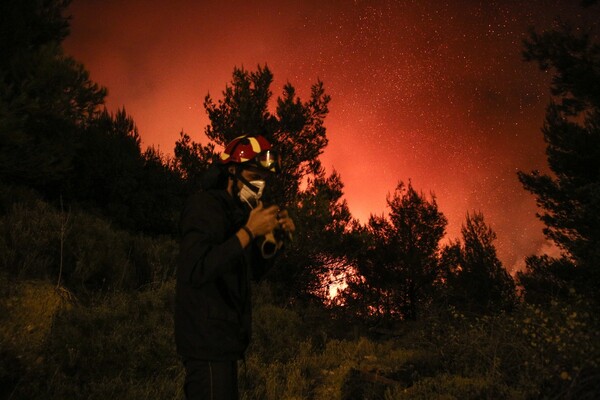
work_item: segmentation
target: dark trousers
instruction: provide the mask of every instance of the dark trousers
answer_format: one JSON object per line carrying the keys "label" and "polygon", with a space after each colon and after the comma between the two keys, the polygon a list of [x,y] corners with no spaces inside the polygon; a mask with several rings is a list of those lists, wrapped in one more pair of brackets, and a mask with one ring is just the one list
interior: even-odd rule
{"label": "dark trousers", "polygon": [[187,400],[238,400],[238,380],[237,361],[214,361],[186,360],[184,363],[186,374],[184,390]]}

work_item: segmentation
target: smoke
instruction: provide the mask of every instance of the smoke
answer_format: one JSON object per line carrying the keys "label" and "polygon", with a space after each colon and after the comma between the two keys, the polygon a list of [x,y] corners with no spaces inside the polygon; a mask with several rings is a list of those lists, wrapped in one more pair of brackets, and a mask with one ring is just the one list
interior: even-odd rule
{"label": "smoke", "polygon": [[207,94],[218,100],[235,66],[253,70],[259,65],[267,64],[276,76],[271,90],[276,98],[287,81],[293,84],[305,102],[310,91],[310,85],[321,79],[332,98],[326,124],[329,143],[322,158],[325,168],[338,171],[345,185],[346,198],[353,215],[365,223],[371,213],[384,214],[386,193],[393,191],[398,182],[411,180],[415,189],[436,194],[440,210],[449,218],[448,236],[457,237],[467,212],[481,211],[498,235],[497,245],[500,259],[514,271],[525,257],[539,251],[542,237],[539,221],[535,220],[536,205],[516,180],[516,170],[545,169],[544,146],[540,129],[549,95],[547,75],[521,60],[521,42],[529,26],[550,27],[555,16],[577,16],[579,6],[540,1],[502,3],[456,2],[441,6],[435,1],[362,2],[330,1],[281,2],[274,0],[252,2],[240,1],[107,1],[83,0],[71,3],[72,32],[65,44],[66,52],[85,64],[93,80],[108,88],[107,106],[112,110],[124,106],[137,124],[144,145],[156,145],[163,153],[171,153],[182,129],[200,143],[208,120],[202,105]]}

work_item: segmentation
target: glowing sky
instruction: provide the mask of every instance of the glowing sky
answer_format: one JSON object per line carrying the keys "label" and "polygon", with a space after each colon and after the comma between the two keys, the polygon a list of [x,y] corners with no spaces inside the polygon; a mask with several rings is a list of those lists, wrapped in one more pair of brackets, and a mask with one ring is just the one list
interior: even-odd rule
{"label": "glowing sky", "polygon": [[517,179],[516,170],[546,169],[544,146],[540,129],[549,95],[549,75],[539,71],[536,65],[521,61],[521,44],[530,25],[539,29],[551,27],[558,16],[588,27],[598,16],[598,7],[584,10],[570,0],[488,1],[384,0],[378,1],[322,0],[220,1],[75,0],[70,8],[72,31],[65,44],[66,52],[85,64],[93,80],[108,88],[107,106],[112,112],[123,105],[136,122],[144,145],[158,145],[161,151],[170,154],[182,129],[197,141],[206,142],[203,132],[208,120],[201,103],[208,92],[218,100],[236,65],[253,70],[266,63],[275,75],[274,98],[281,93],[284,82],[291,82],[305,101],[311,84],[321,79],[332,98],[326,124],[329,143],[321,160],[329,171],[338,170],[345,185],[345,197],[354,216],[366,223],[370,213],[384,214],[386,196],[400,180],[410,180],[416,190],[435,193],[439,207],[449,220],[448,238],[458,238],[467,212],[480,211],[499,237],[496,243],[500,258],[509,271],[521,266],[525,256],[548,250],[542,234],[533,196],[523,190]]}

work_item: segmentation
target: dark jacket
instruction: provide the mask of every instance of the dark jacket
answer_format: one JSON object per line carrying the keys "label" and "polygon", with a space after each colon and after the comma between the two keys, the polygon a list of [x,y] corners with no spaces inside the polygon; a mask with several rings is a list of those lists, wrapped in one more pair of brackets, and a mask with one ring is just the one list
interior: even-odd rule
{"label": "dark jacket", "polygon": [[180,221],[181,241],[178,262],[175,308],[175,338],[178,352],[184,359],[215,360],[236,360],[242,358],[250,340],[251,323],[250,280],[253,273],[264,272],[265,262],[259,254],[254,243],[243,249],[235,234],[246,221],[249,214],[224,190],[211,190],[192,196],[187,202]]}

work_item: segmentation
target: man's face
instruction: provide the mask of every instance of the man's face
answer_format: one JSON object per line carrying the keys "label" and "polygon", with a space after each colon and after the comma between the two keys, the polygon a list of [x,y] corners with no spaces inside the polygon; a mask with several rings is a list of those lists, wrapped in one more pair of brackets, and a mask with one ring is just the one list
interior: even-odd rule
{"label": "man's face", "polygon": [[246,202],[251,208],[256,207],[263,193],[266,183],[267,173],[258,169],[248,168],[240,171],[240,179],[237,179],[237,183],[238,195],[241,201]]}
{"label": "man's face", "polygon": [[[263,171],[262,171],[255,168],[246,168],[242,170],[241,174],[243,178],[250,182],[258,180],[261,180],[266,181],[269,174]],[[242,182],[238,180],[237,185],[238,183],[238,189],[242,188],[243,184]]]}

